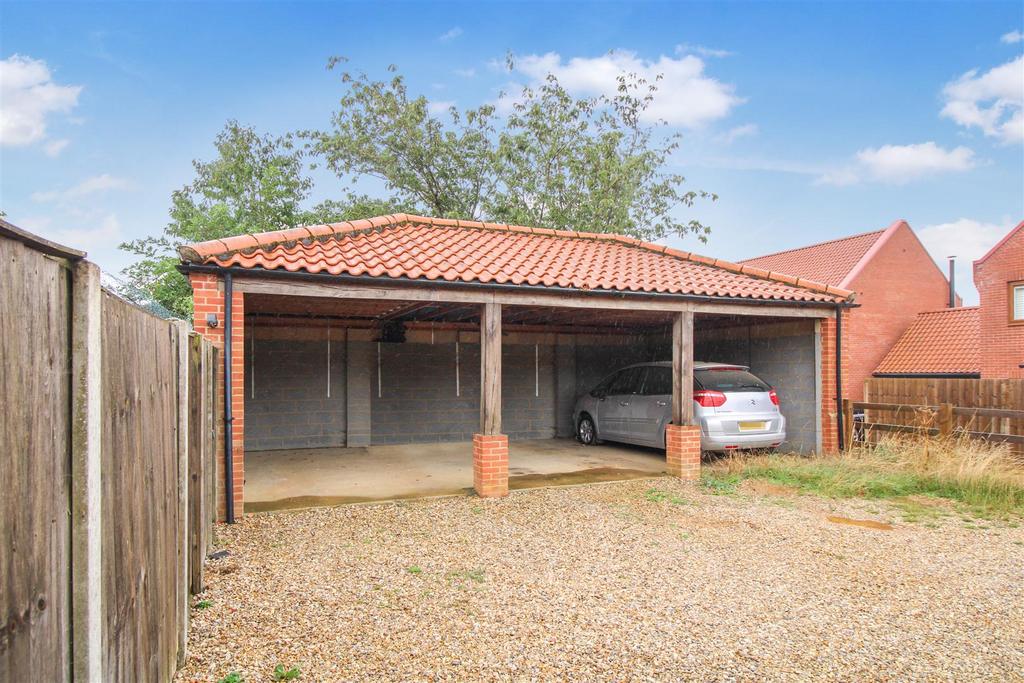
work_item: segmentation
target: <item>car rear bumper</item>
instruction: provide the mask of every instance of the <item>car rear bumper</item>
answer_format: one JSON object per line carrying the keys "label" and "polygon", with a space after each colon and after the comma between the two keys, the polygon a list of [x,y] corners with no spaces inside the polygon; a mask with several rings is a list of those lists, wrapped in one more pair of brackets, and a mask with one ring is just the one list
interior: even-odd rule
{"label": "car rear bumper", "polygon": [[705,418],[701,420],[701,446],[704,451],[722,452],[734,450],[769,448],[778,446],[786,440],[785,419],[780,415],[769,416],[769,429],[762,431],[754,431],[745,433],[723,428],[723,421],[713,418]]}

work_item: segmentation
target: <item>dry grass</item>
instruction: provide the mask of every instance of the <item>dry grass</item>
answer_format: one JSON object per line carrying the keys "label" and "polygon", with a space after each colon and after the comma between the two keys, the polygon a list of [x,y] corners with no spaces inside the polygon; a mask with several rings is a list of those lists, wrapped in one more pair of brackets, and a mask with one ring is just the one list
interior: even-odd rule
{"label": "dry grass", "polygon": [[1006,446],[960,438],[938,439],[887,438],[874,445],[858,447],[843,456],[808,457],[792,455],[731,456],[706,467],[704,482],[709,489],[728,492],[744,479],[762,479],[828,497],[903,498],[914,496],[930,496],[949,499],[965,505],[977,514],[984,516],[1024,516],[1024,469]]}

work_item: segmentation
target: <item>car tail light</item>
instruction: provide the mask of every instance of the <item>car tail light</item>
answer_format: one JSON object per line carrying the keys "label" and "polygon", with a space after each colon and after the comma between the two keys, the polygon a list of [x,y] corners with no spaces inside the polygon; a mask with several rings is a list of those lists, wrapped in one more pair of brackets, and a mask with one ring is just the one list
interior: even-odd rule
{"label": "car tail light", "polygon": [[726,401],[726,395],[720,391],[701,390],[694,393],[693,398],[701,407],[721,407]]}
{"label": "car tail light", "polygon": [[769,391],[769,397],[771,401],[774,405],[779,406],[780,402],[777,392],[774,389]]}

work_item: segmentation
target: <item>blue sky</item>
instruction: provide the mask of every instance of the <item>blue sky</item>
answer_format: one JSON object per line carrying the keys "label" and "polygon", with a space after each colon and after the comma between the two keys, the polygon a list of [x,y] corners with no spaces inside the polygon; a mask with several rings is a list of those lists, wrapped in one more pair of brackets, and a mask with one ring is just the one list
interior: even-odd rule
{"label": "blue sky", "polygon": [[[329,55],[346,55],[352,68],[382,77],[387,64],[397,63],[412,89],[438,105],[477,106],[553,70],[574,92],[591,95],[609,86],[609,74],[622,67],[666,75],[658,108],[684,138],[671,163],[693,187],[717,192],[721,199],[688,212],[714,228],[708,245],[672,238],[675,246],[733,260],[884,227],[899,217],[908,219],[937,258],[957,253],[962,265],[959,277],[967,303],[975,301],[968,265],[1024,217],[1024,40],[1024,6],[1020,3],[627,3],[279,3],[32,3],[0,3],[0,113],[0,206],[13,223],[84,250],[106,270],[116,273],[130,261],[116,246],[122,240],[159,232],[165,224],[171,192],[192,180],[192,159],[212,157],[212,139],[230,117],[270,134],[326,125],[341,92],[338,76],[323,68]],[[320,172],[314,199],[342,195],[347,182]],[[510,49],[521,67],[511,74],[496,67]]]}

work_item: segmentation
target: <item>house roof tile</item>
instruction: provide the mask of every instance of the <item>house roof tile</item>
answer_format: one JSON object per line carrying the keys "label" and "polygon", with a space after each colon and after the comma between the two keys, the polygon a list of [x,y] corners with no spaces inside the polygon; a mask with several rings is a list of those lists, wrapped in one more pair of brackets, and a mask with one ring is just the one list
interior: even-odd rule
{"label": "house roof tile", "polygon": [[978,307],[960,307],[920,313],[876,369],[874,374],[975,374],[980,372],[980,324]]}
{"label": "house roof tile", "polygon": [[740,261],[741,264],[761,268],[769,271],[796,274],[816,281],[835,286],[842,287],[871,249],[882,237],[903,222],[899,221],[885,230],[879,230],[819,243],[804,247],[779,252]]}
{"label": "house roof tile", "polygon": [[222,266],[359,276],[533,285],[574,289],[645,292],[832,303],[851,299],[852,292],[807,278],[799,278],[676,250],[620,235],[594,234],[398,214],[362,220],[232,237],[184,246],[179,250],[184,261]]}

